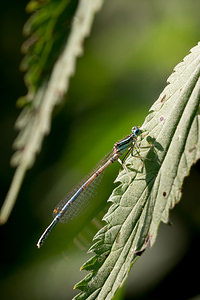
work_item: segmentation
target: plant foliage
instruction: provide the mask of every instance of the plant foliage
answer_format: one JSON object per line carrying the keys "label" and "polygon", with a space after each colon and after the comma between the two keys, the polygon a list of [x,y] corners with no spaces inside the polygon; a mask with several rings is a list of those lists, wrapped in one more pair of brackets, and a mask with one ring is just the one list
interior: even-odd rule
{"label": "plant foliage", "polygon": [[19,99],[18,104],[24,107],[16,123],[16,127],[20,132],[14,144],[17,151],[13,156],[11,161],[12,165],[17,167],[11,186],[6,198],[0,214],[0,223],[5,223],[11,211],[26,172],[34,163],[36,153],[40,151],[41,145],[45,134],[49,133],[52,112],[56,104],[58,104],[67,91],[70,78],[75,71],[77,57],[81,55],[83,51],[83,41],[90,31],[95,13],[101,6],[103,0],[82,0],[78,1],[62,0],[53,0],[49,1],[36,0],[30,2],[27,8],[33,14],[25,26],[25,33],[29,36],[22,49],[27,53],[22,63],[22,67],[26,72],[25,79],[28,90],[27,96]]}
{"label": "plant foliage", "polygon": [[[184,179],[189,173],[191,167],[200,157],[200,50],[200,42],[183,61],[175,67],[174,73],[168,78],[168,84],[151,108],[142,128],[146,131],[140,143],[140,154],[145,160],[130,156],[127,160],[128,174],[122,170],[116,180],[121,183],[113,192],[109,199],[112,204],[104,218],[107,224],[95,236],[96,243],[89,249],[95,255],[81,267],[83,269],[91,272],[74,287],[82,291],[74,299],[111,299],[117,290],[124,282],[132,265],[147,247],[148,243],[152,246],[156,239],[158,227],[161,221],[165,223],[169,222],[169,211],[181,199],[181,190]],[[130,174],[132,178],[130,185],[129,180]]]}
{"label": "plant foliage", "polygon": [[[90,272],[84,279],[74,287],[82,291],[74,299],[111,299],[117,290],[124,282],[132,265],[143,252],[149,243],[153,245],[156,239],[158,227],[161,222],[167,223],[169,219],[169,211],[181,199],[181,190],[184,179],[189,173],[191,167],[200,157],[200,111],[199,107],[200,99],[200,44],[198,44],[184,60],[176,66],[175,71],[169,78],[167,86],[152,107],[142,127],[144,131],[143,136],[139,143],[139,156],[144,158],[130,156],[126,162],[129,174],[122,170],[116,180],[121,183],[113,192],[109,199],[112,204],[104,218],[107,224],[95,236],[95,243],[90,250],[95,255],[81,267]],[[28,91],[26,96],[18,100],[18,105],[24,107],[16,123],[19,134],[14,144],[16,151],[12,158],[12,165],[17,167],[11,186],[0,214],[0,223],[6,222],[14,203],[26,172],[34,164],[36,153],[40,151],[44,135],[49,132],[53,108],[61,101],[69,86],[69,80],[75,71],[77,57],[82,54],[84,39],[90,32],[94,16],[102,4],[104,0],[48,0],[34,0],[29,3],[27,9],[32,15],[25,26],[24,30],[28,38],[23,46],[23,50],[26,54],[22,63],[22,68],[25,72],[25,80]]]}

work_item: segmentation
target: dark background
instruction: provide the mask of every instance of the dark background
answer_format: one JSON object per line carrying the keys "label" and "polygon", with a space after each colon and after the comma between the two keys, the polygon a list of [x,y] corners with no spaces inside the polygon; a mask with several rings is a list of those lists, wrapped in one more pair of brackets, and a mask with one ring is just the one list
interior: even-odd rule
{"label": "dark background", "polygon": [[[69,225],[59,224],[40,250],[35,247],[39,236],[51,220],[51,212],[57,203],[112,147],[117,140],[129,134],[132,126],[142,124],[149,109],[166,85],[166,80],[175,66],[199,40],[200,17],[199,19],[200,4],[199,0],[141,1],[117,1],[106,1],[102,9],[97,15],[91,35],[86,41],[84,56],[78,60],[76,75],[72,78],[69,92],[62,104],[54,110],[51,134],[43,141],[43,148],[32,169],[28,171],[13,211],[8,222],[0,228],[1,261],[0,282],[0,291],[1,299],[71,299],[75,293],[72,289],[74,284],[86,275],[79,271],[79,267],[91,256],[86,254],[91,242],[93,234],[97,231],[99,221],[95,220],[84,228],[85,218],[81,217]],[[183,187],[183,198],[171,214],[172,226],[160,225],[157,242],[152,249],[148,249],[132,268],[127,282],[117,295],[123,299],[190,299],[200,293],[198,274],[200,263],[199,257],[200,215],[199,195],[200,167],[198,163],[192,170]],[[1,4],[0,17],[0,69],[1,91],[0,128],[0,198],[2,204],[8,190],[14,172],[9,163],[13,151],[12,144],[17,132],[12,128],[20,111],[15,104],[18,97],[27,93],[23,81],[23,74],[18,70],[22,57],[20,50],[23,41],[22,28],[28,16],[25,12],[26,1],[11,1]],[[93,210],[101,216],[103,208],[114,186],[113,181],[120,167],[116,165],[108,170],[95,198]]]}

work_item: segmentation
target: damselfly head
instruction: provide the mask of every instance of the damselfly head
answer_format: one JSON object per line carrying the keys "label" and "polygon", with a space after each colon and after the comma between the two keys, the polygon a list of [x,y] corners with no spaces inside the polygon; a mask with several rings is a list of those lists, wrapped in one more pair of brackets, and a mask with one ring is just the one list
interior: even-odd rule
{"label": "damselfly head", "polygon": [[142,130],[137,127],[133,126],[135,127],[132,127],[132,132],[134,136],[139,136],[142,132]]}

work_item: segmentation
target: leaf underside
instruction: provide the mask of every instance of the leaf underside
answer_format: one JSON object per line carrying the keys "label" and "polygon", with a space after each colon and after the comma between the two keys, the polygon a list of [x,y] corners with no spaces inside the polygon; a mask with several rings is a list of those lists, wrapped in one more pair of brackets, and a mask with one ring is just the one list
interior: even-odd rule
{"label": "leaf underside", "polygon": [[[150,110],[149,114],[141,128],[145,130],[142,139],[139,143],[140,149],[140,156],[146,158],[142,160],[131,156],[125,161],[129,172],[129,176],[124,170],[119,173],[116,181],[120,182],[119,186],[114,190],[109,199],[112,204],[104,218],[107,224],[95,236],[96,243],[89,249],[95,255],[81,267],[90,272],[82,281],[76,284],[75,288],[81,291],[74,299],[111,299],[117,290],[124,282],[132,265],[146,248],[148,243],[152,246],[156,239],[158,227],[161,221],[165,223],[169,222],[169,211],[181,199],[181,190],[184,179],[189,173],[191,167],[200,157],[200,42],[183,61],[175,67],[174,71],[168,79],[168,84]],[[130,174],[133,179],[129,184]]]}

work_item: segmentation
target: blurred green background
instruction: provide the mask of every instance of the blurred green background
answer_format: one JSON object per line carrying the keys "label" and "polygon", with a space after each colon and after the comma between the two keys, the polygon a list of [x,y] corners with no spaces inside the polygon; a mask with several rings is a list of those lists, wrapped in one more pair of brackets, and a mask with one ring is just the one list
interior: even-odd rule
{"label": "blurred green background", "polygon": [[[113,146],[114,142],[129,134],[132,126],[142,124],[149,109],[166,85],[166,80],[175,66],[199,40],[200,18],[200,2],[196,0],[178,0],[122,1],[107,1],[96,17],[90,37],[86,40],[84,56],[78,60],[77,71],[71,82],[70,91],[61,105],[55,109],[50,135],[45,138],[42,151],[37,157],[36,163],[27,174],[15,206],[8,223],[0,228],[1,261],[0,282],[0,299],[38,300],[71,299],[77,292],[71,288],[87,273],[79,272],[80,266],[91,256],[86,253],[91,244],[93,235],[100,226],[99,218],[103,213],[106,202],[114,186],[113,181],[121,167],[116,164],[109,168],[93,200],[93,204],[87,214],[70,224],[59,224],[39,251],[36,246],[37,241],[43,231],[52,219],[51,212],[58,201],[92,169],[96,164]],[[199,197],[200,167],[198,163],[192,170],[189,178],[185,179],[182,201],[171,214],[172,227],[161,224],[155,247],[147,250],[132,269],[128,280],[117,296],[121,299],[167,299],[171,298],[190,299],[200,293],[199,279],[196,274],[200,266],[197,244],[200,237],[200,212]],[[17,134],[13,127],[19,112],[15,105],[17,98],[26,93],[22,73],[18,70],[21,59],[20,48],[23,41],[22,28],[28,17],[25,11],[26,1],[12,1],[1,3],[0,20],[0,65],[1,93],[0,128],[0,198],[2,204],[8,190],[14,171],[10,168],[9,161],[13,152],[12,143]],[[87,224],[97,214],[98,218]]]}

